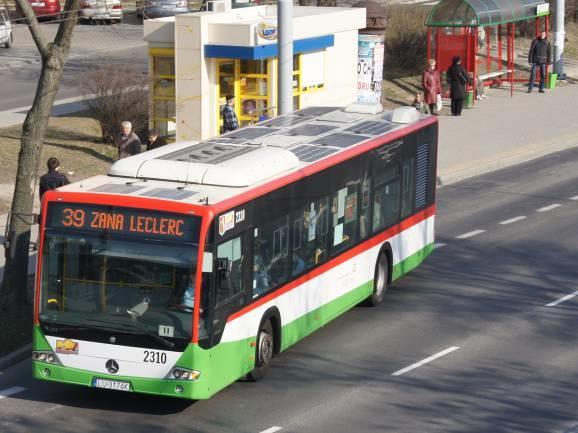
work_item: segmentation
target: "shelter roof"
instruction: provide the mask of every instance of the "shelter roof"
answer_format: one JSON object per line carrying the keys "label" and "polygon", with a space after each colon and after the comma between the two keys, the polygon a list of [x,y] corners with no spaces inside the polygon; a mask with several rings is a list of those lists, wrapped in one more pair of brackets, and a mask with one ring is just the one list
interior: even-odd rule
{"label": "shelter roof", "polygon": [[521,21],[549,14],[548,4],[543,0],[441,0],[433,9],[426,21],[426,25],[430,27],[474,27],[489,26]]}

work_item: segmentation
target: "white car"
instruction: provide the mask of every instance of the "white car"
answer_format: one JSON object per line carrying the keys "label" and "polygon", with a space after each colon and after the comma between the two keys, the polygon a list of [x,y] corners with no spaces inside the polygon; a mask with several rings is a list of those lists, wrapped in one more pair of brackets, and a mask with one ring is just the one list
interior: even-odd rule
{"label": "white car", "polygon": [[5,48],[10,48],[12,44],[13,40],[13,36],[12,29],[7,10],[4,8],[0,8],[0,45],[4,45]]}
{"label": "white car", "polygon": [[78,15],[80,20],[86,20],[95,21],[104,20],[121,22],[123,14],[121,0],[81,0],[80,2]]}

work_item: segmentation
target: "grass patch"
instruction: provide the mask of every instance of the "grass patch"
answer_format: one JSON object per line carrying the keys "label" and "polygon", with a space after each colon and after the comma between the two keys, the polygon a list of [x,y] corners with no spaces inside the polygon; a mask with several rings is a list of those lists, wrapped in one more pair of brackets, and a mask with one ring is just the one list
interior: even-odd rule
{"label": "grass patch", "polygon": [[[46,172],[46,160],[53,156],[60,159],[62,170],[72,182],[78,181],[99,174],[105,174],[117,155],[115,147],[100,143],[100,128],[96,120],[86,117],[83,113],[79,113],[75,116],[65,117],[54,117],[50,119],[45,141],[40,158],[39,176]],[[0,185],[0,213],[7,213],[10,209],[20,147],[21,127],[0,128],[0,170],[3,174],[3,179]]]}

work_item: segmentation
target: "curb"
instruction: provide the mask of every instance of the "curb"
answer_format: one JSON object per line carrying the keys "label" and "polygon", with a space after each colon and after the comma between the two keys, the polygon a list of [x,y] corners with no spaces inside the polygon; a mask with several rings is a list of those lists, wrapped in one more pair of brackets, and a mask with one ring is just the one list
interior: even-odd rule
{"label": "curb", "polygon": [[0,358],[0,370],[10,367],[23,360],[30,357],[32,348],[32,343],[28,343],[28,344]]}

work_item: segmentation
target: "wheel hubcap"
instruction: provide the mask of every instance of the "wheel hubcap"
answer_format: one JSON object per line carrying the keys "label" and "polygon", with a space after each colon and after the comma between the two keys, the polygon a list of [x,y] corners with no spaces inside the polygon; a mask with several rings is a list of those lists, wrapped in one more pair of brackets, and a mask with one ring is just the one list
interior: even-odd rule
{"label": "wheel hubcap", "polygon": [[272,336],[265,332],[262,332],[260,336],[260,345],[259,349],[260,357],[260,364],[265,365],[269,363],[272,357],[273,351],[273,341]]}

